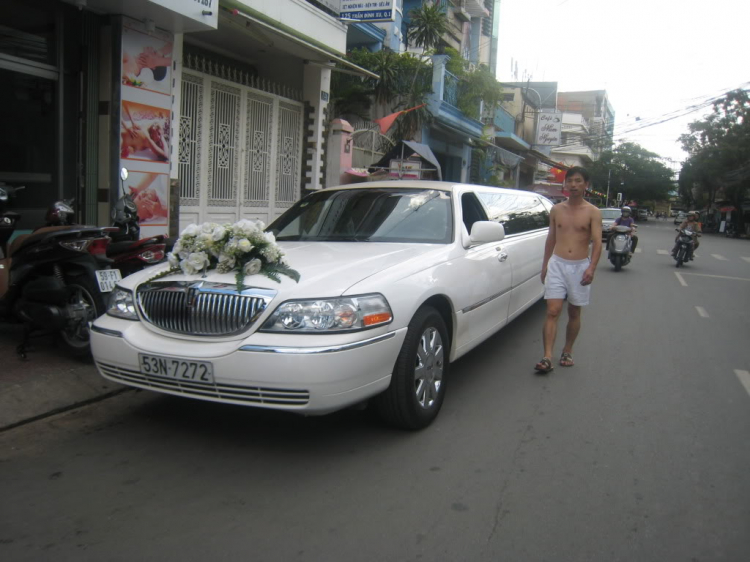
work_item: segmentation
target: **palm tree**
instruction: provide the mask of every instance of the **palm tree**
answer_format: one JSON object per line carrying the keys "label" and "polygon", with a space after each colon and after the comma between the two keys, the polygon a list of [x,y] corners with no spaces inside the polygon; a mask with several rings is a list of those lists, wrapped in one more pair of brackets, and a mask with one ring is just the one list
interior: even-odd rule
{"label": "palm tree", "polygon": [[444,6],[434,3],[430,0],[424,0],[421,6],[410,11],[409,15],[411,19],[409,26],[408,38],[415,45],[425,50],[436,49],[440,44],[443,36],[448,30],[449,22]]}

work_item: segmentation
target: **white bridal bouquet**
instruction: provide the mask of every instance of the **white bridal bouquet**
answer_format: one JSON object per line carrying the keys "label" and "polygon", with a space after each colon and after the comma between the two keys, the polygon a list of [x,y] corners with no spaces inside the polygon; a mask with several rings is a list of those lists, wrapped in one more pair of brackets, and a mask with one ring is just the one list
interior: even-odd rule
{"label": "white bridal bouquet", "polygon": [[187,275],[194,275],[214,268],[221,273],[235,272],[237,289],[240,293],[244,288],[244,276],[262,274],[279,283],[281,274],[285,275],[299,282],[300,275],[285,262],[283,253],[278,246],[272,233],[264,231],[265,227],[264,222],[244,219],[232,224],[205,223],[201,225],[190,225],[181,234],[168,256],[170,268],[151,279],[157,279],[181,271]]}

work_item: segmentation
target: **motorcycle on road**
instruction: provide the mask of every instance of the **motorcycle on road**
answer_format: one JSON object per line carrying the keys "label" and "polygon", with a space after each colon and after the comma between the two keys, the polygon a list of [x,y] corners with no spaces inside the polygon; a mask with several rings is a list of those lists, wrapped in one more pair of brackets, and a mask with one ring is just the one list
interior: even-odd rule
{"label": "motorcycle on road", "polygon": [[607,246],[608,248],[608,258],[614,267],[616,273],[620,271],[622,267],[630,263],[632,247],[632,240],[630,234],[631,227],[617,225],[611,228],[613,232],[609,238]]}
{"label": "motorcycle on road", "polygon": [[692,261],[695,242],[695,238],[702,235],[700,233],[696,233],[689,229],[686,228],[682,229],[674,229],[679,232],[676,250],[673,255],[676,262],[676,267],[679,268],[688,261]]}

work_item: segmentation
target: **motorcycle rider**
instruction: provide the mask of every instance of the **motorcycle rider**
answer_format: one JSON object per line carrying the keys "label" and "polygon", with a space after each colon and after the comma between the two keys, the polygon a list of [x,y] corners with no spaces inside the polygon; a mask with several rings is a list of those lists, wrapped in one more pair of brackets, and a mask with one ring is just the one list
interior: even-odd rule
{"label": "motorcycle rider", "polygon": [[[701,226],[697,219],[698,213],[695,211],[688,211],[686,218],[679,226],[680,231],[684,229],[692,231],[694,244],[693,248],[693,252],[690,258],[691,262],[694,258],[694,253],[699,246],[698,233],[701,233]],[[678,242],[680,234],[679,231],[675,239],[675,245],[672,251],[672,256],[675,257],[678,247]]]}
{"label": "motorcycle rider", "polygon": [[616,218],[612,228],[619,226],[627,227],[630,229],[629,233],[631,237],[631,246],[630,255],[632,255],[636,248],[638,241],[634,226],[635,220],[631,217],[632,211],[629,206],[623,206],[621,210],[621,217]]}

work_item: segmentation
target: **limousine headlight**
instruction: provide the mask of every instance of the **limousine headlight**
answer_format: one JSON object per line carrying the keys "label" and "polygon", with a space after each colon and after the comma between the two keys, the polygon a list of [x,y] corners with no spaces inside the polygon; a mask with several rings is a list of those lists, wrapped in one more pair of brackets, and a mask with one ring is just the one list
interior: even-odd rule
{"label": "limousine headlight", "polygon": [[116,286],[110,295],[107,314],[111,316],[128,320],[138,320],[133,293],[130,291]]}
{"label": "limousine headlight", "polygon": [[264,324],[260,331],[273,332],[304,332],[311,333],[357,331],[388,324],[393,320],[392,312],[386,298],[379,294],[371,294],[362,296],[286,301],[279,306]]}

